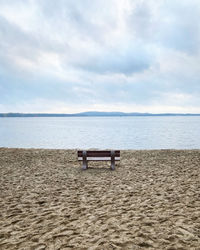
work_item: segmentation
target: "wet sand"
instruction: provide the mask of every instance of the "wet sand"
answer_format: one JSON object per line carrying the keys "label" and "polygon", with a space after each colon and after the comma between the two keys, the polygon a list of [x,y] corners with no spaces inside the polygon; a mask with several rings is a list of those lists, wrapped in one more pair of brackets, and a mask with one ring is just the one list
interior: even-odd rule
{"label": "wet sand", "polygon": [[166,249],[170,250],[177,249],[200,249],[200,150],[183,150],[121,151],[121,162],[117,163],[115,172],[109,169],[110,163],[100,162],[89,162],[89,170],[81,171],[81,164],[77,160],[77,152],[73,150],[11,149],[0,148],[0,249],[106,249]]}

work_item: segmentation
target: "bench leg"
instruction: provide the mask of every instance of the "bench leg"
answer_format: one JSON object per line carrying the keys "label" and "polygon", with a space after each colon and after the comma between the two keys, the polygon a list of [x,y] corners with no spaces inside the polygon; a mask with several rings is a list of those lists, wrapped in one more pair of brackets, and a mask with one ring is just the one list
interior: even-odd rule
{"label": "bench leg", "polygon": [[84,170],[88,169],[88,163],[86,161],[85,163],[83,162],[82,170],[83,169]]}
{"label": "bench leg", "polygon": [[87,152],[85,151],[83,151],[83,164],[82,169],[85,170],[88,168],[87,156]]}
{"label": "bench leg", "polygon": [[111,151],[111,170],[115,170],[115,151]]}
{"label": "bench leg", "polygon": [[114,162],[112,163],[111,164],[111,170],[115,170],[115,162]]}

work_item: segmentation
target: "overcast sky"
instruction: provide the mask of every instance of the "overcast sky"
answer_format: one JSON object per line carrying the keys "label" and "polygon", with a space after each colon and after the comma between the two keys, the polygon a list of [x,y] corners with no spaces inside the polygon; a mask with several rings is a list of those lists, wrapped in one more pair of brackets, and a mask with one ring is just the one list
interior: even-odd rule
{"label": "overcast sky", "polygon": [[194,0],[42,0],[0,0],[0,112],[37,112],[70,113],[93,110],[106,111],[145,112],[159,113],[168,112],[181,112],[200,113],[200,0]]}

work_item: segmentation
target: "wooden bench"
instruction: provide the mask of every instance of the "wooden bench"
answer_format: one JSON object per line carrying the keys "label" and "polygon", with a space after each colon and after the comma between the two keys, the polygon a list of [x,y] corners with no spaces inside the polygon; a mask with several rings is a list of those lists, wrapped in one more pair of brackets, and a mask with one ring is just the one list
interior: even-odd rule
{"label": "wooden bench", "polygon": [[82,169],[85,170],[88,168],[88,161],[111,161],[111,170],[114,170],[115,168],[115,161],[119,161],[120,159],[120,152],[119,150],[113,151],[115,150],[97,151],[88,151],[84,150],[82,151],[78,151],[78,161],[83,161]]}

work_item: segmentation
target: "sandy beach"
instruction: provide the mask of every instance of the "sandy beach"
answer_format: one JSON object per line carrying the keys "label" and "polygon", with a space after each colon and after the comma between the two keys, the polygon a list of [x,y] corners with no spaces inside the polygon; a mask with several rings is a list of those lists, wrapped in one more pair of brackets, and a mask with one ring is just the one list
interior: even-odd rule
{"label": "sandy beach", "polygon": [[117,163],[115,172],[109,169],[110,162],[89,162],[89,169],[85,171],[81,170],[81,163],[77,161],[77,150],[14,149],[0,148],[0,249],[91,249],[166,249],[170,250],[177,249],[200,249],[200,150],[183,150],[121,151],[121,162]]}

